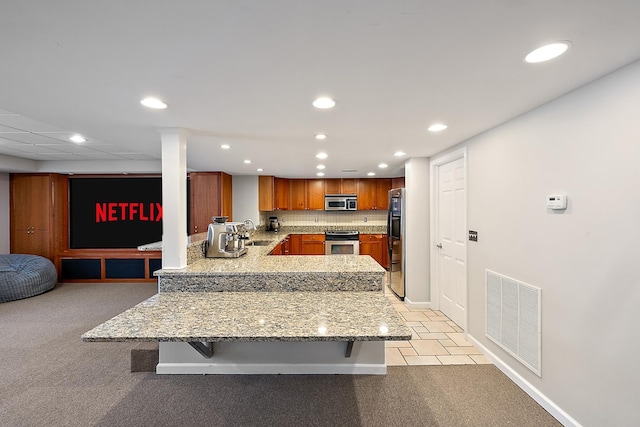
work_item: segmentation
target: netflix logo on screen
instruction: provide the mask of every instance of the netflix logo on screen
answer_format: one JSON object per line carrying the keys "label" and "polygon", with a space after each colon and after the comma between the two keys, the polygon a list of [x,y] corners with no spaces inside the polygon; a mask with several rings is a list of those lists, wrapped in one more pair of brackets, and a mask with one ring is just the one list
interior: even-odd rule
{"label": "netflix logo on screen", "polygon": [[69,179],[69,214],[70,248],[77,249],[102,248],[134,248],[138,246],[162,240],[162,182],[160,177],[141,177],[113,178],[109,177],[91,178],[74,177]]}
{"label": "netflix logo on screen", "polygon": [[116,221],[161,221],[162,217],[162,205],[159,203],[138,203],[124,202],[116,203],[111,202],[107,203],[96,203],[95,217],[97,222]]}

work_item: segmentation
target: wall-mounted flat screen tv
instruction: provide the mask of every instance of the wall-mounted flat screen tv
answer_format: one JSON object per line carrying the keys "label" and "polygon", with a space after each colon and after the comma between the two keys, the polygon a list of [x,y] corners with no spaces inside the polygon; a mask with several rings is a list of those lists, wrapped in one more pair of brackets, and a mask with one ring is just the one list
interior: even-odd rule
{"label": "wall-mounted flat screen tv", "polygon": [[121,178],[101,177],[77,177],[69,179],[69,248],[74,249],[131,248],[162,240],[162,177],[125,177]]}

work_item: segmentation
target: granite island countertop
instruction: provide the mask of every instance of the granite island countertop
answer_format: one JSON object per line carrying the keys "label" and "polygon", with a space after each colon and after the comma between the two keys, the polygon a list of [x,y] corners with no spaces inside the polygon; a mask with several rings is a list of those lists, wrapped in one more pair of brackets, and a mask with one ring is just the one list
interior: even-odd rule
{"label": "granite island countertop", "polygon": [[180,342],[311,341],[368,341],[411,340],[411,332],[383,293],[375,292],[224,292],[174,293],[159,293],[82,335],[82,340],[92,342],[143,341]]}

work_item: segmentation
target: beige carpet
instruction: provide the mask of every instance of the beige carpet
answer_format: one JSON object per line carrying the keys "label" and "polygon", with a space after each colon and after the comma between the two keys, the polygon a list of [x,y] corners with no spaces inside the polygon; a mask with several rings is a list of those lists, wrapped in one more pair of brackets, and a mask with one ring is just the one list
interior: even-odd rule
{"label": "beige carpet", "polygon": [[82,343],[79,338],[82,333],[155,293],[156,284],[65,284],[37,297],[0,305],[0,426],[439,426],[554,426],[560,424],[492,365],[390,367],[387,376],[350,376],[328,375],[311,376],[263,375],[241,376],[158,376],[152,373],[130,371],[130,351],[136,343]]}

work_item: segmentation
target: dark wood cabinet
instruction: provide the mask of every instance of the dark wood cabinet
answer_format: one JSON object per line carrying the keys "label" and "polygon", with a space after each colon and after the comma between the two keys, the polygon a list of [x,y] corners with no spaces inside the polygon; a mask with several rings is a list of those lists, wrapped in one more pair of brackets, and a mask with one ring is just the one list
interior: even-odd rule
{"label": "dark wood cabinet", "polygon": [[325,255],[325,238],[324,234],[302,234],[301,237],[301,255]]}
{"label": "dark wood cabinet", "polygon": [[324,198],[325,192],[325,179],[307,179],[307,209],[312,210],[324,210],[325,204]]}
{"label": "dark wood cabinet", "polygon": [[342,178],[344,179],[336,178],[331,179],[325,179],[325,194],[357,194],[357,179],[353,178]]}
{"label": "dark wood cabinet", "polygon": [[289,208],[290,191],[289,180],[284,178],[274,178],[274,210],[288,210]]}
{"label": "dark wood cabinet", "polygon": [[260,211],[274,211],[275,184],[273,176],[258,176],[258,186],[259,208]]}
{"label": "dark wood cabinet", "polygon": [[289,182],[290,206],[291,210],[303,210],[307,209],[307,180],[303,179],[290,179]]}
{"label": "dark wood cabinet", "polygon": [[386,235],[378,234],[360,234],[360,255],[369,255],[381,265],[385,268],[388,268],[388,255],[384,256],[387,251],[385,241]]}
{"label": "dark wood cabinet", "polygon": [[302,234],[292,234],[288,236],[289,242],[288,254],[291,255],[298,255],[302,254],[301,241]]}
{"label": "dark wood cabinet", "polygon": [[395,177],[397,178],[392,178],[391,188],[393,189],[400,188],[404,188],[405,186],[405,178],[403,177]]}
{"label": "dark wood cabinet", "polygon": [[284,178],[279,178],[271,176],[259,176],[258,187],[259,210],[264,211],[285,210],[289,209],[290,195],[290,191],[289,180]]}
{"label": "dark wood cabinet", "polygon": [[367,178],[358,180],[358,210],[388,210],[388,192],[391,188],[391,178]]}
{"label": "dark wood cabinet", "polygon": [[190,184],[190,206],[189,233],[194,234],[206,232],[211,221],[211,216],[228,216],[230,221],[232,220],[232,187],[231,176],[222,172],[193,172],[189,174]]}
{"label": "dark wood cabinet", "polygon": [[55,262],[55,256],[59,250],[67,246],[66,239],[68,226],[67,219],[68,182],[66,176],[54,174],[10,174],[10,252],[37,255],[45,257]]}

